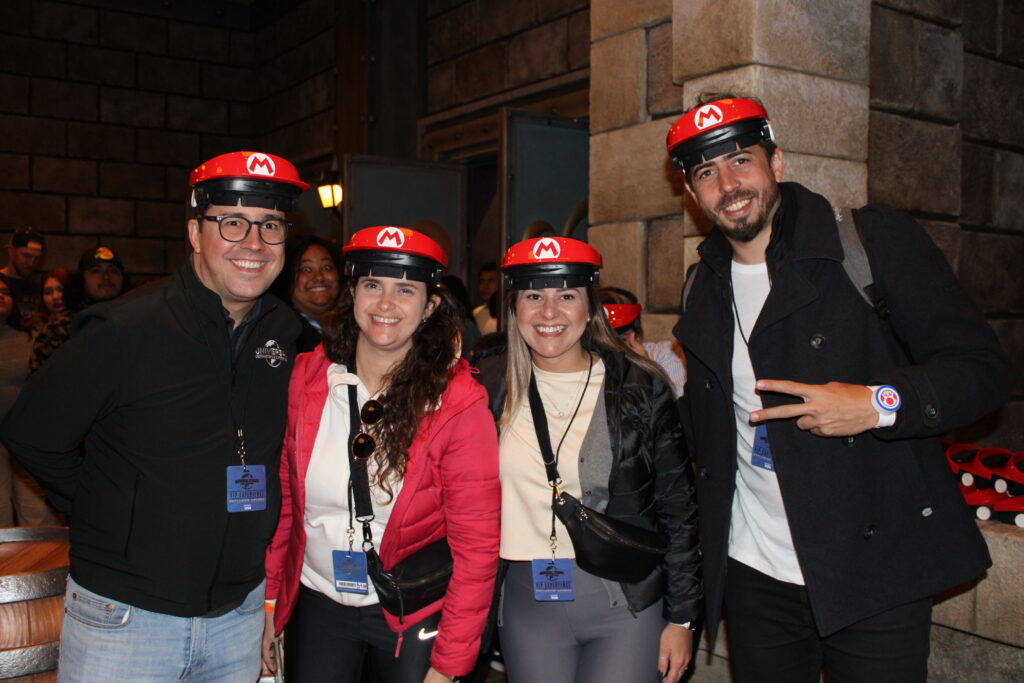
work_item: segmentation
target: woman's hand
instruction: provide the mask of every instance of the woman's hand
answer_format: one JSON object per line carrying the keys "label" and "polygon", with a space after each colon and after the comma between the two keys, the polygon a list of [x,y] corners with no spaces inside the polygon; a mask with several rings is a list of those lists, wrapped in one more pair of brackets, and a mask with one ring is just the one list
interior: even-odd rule
{"label": "woman's hand", "polygon": [[453,677],[439,672],[431,666],[424,679],[424,683],[450,683],[453,681]]}
{"label": "woman's hand", "polygon": [[662,680],[668,683],[674,683],[680,680],[692,658],[693,633],[689,628],[669,623],[661,633],[657,669],[662,675]]}
{"label": "woman's hand", "polygon": [[262,641],[262,661],[264,670],[271,674],[276,673],[277,663],[275,658],[274,645],[274,633],[273,612],[267,612],[265,615],[265,624]]}

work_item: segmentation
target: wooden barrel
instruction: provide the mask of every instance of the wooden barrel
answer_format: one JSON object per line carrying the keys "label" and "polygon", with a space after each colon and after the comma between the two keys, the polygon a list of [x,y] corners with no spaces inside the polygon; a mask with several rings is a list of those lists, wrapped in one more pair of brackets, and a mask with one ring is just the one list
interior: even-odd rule
{"label": "wooden barrel", "polygon": [[68,529],[64,527],[45,527],[39,528],[13,527],[0,529],[0,679],[39,683],[55,681],[59,649],[59,640],[68,567]]}

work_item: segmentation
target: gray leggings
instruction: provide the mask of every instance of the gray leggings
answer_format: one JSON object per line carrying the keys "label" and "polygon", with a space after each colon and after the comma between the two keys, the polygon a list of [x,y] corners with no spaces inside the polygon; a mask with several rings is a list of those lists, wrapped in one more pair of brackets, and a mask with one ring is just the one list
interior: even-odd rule
{"label": "gray leggings", "polygon": [[576,596],[573,602],[539,602],[534,600],[530,562],[511,562],[505,581],[500,634],[501,650],[510,683],[656,683],[662,679],[657,667],[660,634],[666,623],[662,617],[660,602],[633,616],[625,606],[610,607],[609,596],[601,580],[582,571],[573,563]]}

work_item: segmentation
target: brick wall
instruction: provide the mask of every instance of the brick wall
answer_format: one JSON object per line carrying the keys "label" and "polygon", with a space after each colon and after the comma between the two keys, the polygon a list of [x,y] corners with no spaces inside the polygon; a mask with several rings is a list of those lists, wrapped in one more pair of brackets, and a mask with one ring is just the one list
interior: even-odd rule
{"label": "brick wall", "polygon": [[180,9],[165,3],[64,2],[37,0],[3,3],[0,9],[0,188],[0,234],[30,224],[47,235],[46,267],[75,266],[80,252],[101,243],[118,251],[130,273],[144,278],[175,270],[186,252],[183,238],[187,175],[200,162],[219,153],[256,146],[301,163],[329,153],[333,140],[334,0],[292,2],[288,12],[263,30],[251,30],[252,7],[216,0]]}
{"label": "brick wall", "polygon": [[427,113],[432,114],[574,71],[588,66],[590,57],[589,0],[427,0]]}
{"label": "brick wall", "polygon": [[[302,172],[304,165],[313,160],[319,161],[333,153],[337,77],[335,68],[336,32],[335,24],[336,0],[304,0],[282,17],[250,35],[252,43],[249,49],[255,69],[255,83],[258,94],[252,119],[261,149],[281,155],[297,164]],[[303,172],[304,179],[313,183],[317,178]]]}
{"label": "brick wall", "polygon": [[[1024,259],[1024,132],[1015,103],[1024,93],[1024,53],[1015,37],[1024,29],[1024,8],[1021,4],[988,0],[973,2],[878,0],[872,6],[869,199],[889,203],[918,217],[942,249],[968,291],[990,319],[1017,365],[1024,359],[1024,289],[1016,276]],[[1018,366],[1014,400],[996,418],[967,433],[968,439],[1017,449],[1024,445],[1024,379]]]}
{"label": "brick wall", "polygon": [[249,42],[244,34],[228,28],[200,26],[173,19],[75,4],[40,1],[4,4],[0,24],[0,111],[0,157],[13,172],[0,173],[0,199],[5,207],[0,230],[31,224],[47,235],[47,266],[76,266],[78,253],[100,242],[117,250],[131,273],[145,275],[162,274],[181,260],[186,177],[202,155],[251,144],[251,125],[244,123],[255,94]]}

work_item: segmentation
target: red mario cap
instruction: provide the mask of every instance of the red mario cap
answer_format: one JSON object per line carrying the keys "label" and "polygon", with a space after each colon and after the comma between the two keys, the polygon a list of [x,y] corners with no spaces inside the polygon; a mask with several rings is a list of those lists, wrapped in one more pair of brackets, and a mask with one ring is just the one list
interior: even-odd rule
{"label": "red mario cap", "polygon": [[388,226],[377,226],[363,229],[355,233],[342,251],[345,261],[345,274],[350,277],[371,276],[394,277],[437,284],[448,265],[448,256],[437,242],[426,235],[407,228]]}
{"label": "red mario cap", "polygon": [[233,206],[241,202],[241,206],[253,206],[288,211],[292,210],[296,198],[310,186],[302,181],[294,165],[284,158],[271,154],[248,151],[238,151],[217,156],[196,167],[190,175],[189,184],[193,188],[192,207],[208,204]]}
{"label": "red mario cap", "polygon": [[504,274],[506,287],[513,289],[534,289],[597,286],[599,279],[599,269],[603,264],[601,254],[587,243],[570,238],[545,236],[519,242],[506,251],[501,268]]}
{"label": "red mario cap", "polygon": [[763,106],[752,100],[740,98],[728,98],[714,101],[695,108],[682,115],[669,130],[666,143],[669,154],[679,169],[684,171],[695,165],[726,153],[764,141],[774,142],[774,138],[766,111]]}
{"label": "red mario cap", "polygon": [[602,304],[611,327],[617,330],[628,326],[636,320],[640,315],[642,311],[642,305],[638,304]]}

